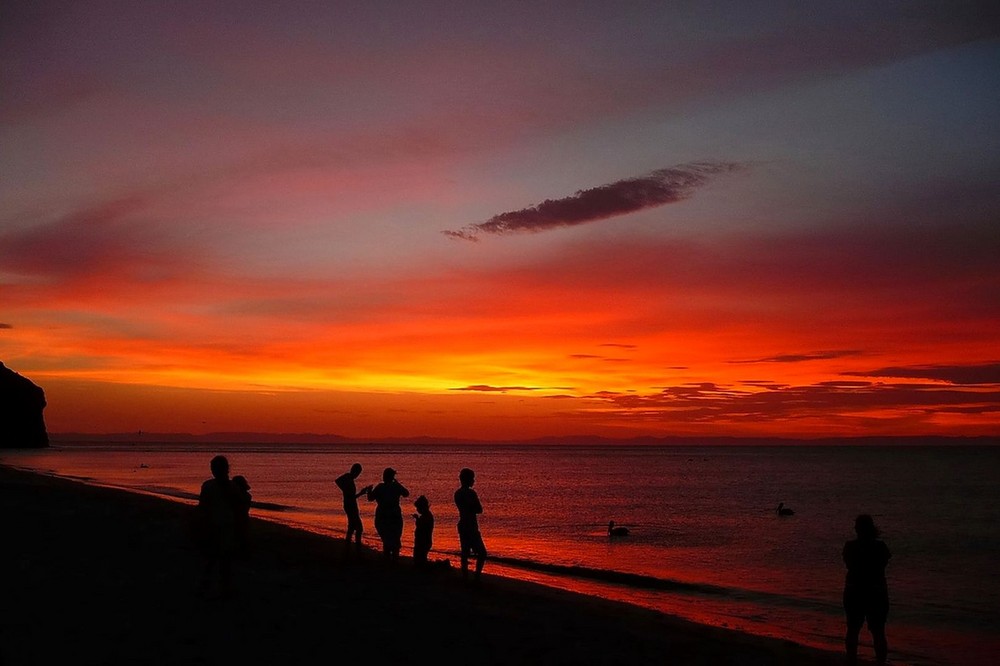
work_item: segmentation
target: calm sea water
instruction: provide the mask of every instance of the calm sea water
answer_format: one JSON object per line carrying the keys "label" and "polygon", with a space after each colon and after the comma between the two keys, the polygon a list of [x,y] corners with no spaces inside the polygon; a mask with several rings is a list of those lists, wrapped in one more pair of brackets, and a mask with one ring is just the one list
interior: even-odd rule
{"label": "calm sea water", "polygon": [[[282,505],[284,510],[254,509],[255,516],[341,537],[346,523],[333,479],[357,461],[365,467],[357,485],[379,482],[384,467],[392,466],[412,496],[427,495],[436,518],[433,558],[457,560],[456,510],[451,500],[462,466],[477,472],[476,488],[486,509],[480,524],[492,558],[488,571],[646,606],[705,623],[841,650],[843,623],[840,599],[844,572],[840,553],[857,513],[873,514],[893,555],[888,571],[891,599],[890,658],[908,664],[991,663],[1000,650],[996,619],[1000,613],[1000,590],[995,573],[1000,548],[1000,447],[860,447],[376,446],[79,446],[0,453],[2,463],[190,501],[207,476],[210,456],[222,452],[229,457],[233,473],[249,477],[254,500]],[[366,543],[379,547],[373,524],[373,505],[361,500]],[[606,534],[609,519],[631,529],[628,538],[610,540]],[[795,509],[795,516],[781,518],[775,511],[778,501]],[[404,534],[404,555],[412,541],[412,524]]]}

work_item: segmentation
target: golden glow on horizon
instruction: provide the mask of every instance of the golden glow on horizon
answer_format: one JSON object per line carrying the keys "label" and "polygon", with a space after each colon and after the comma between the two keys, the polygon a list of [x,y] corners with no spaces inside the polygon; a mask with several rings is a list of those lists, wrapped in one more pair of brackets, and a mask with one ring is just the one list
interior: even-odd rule
{"label": "golden glow on horizon", "polygon": [[[490,422],[488,438],[516,439],[542,435],[593,434],[624,437],[641,434],[826,435],[832,434],[987,433],[996,428],[989,405],[997,391],[988,387],[963,388],[969,411],[950,410],[948,395],[925,402],[930,389],[954,390],[950,382],[928,378],[911,390],[893,377],[849,377],[843,371],[859,364],[853,353],[821,355],[797,363],[775,358],[774,349],[849,347],[842,340],[797,340],[789,331],[746,326],[704,334],[673,330],[621,338],[589,337],[571,320],[557,336],[550,323],[528,328],[519,336],[507,332],[520,329],[520,315],[506,322],[498,311],[491,327],[471,324],[459,334],[449,334],[434,322],[407,322],[354,330],[317,329],[317,338],[251,331],[265,344],[211,342],[231,335],[222,328],[198,345],[122,336],[112,342],[89,338],[74,331],[7,330],[46,356],[80,360],[77,368],[41,369],[27,374],[50,392],[48,419],[54,431],[99,431],[134,430],[323,432],[357,437],[431,435],[481,438],[482,423]],[[945,359],[977,358],[968,346],[942,344],[937,351]],[[127,410],[96,418],[103,405],[123,401],[123,391],[137,394]],[[894,365],[916,365],[926,357],[922,351],[909,360],[897,354]],[[899,404],[881,404],[899,390],[906,394]],[[66,391],[61,387],[85,385],[94,389]],[[70,396],[81,406],[64,404],[59,396]]]}

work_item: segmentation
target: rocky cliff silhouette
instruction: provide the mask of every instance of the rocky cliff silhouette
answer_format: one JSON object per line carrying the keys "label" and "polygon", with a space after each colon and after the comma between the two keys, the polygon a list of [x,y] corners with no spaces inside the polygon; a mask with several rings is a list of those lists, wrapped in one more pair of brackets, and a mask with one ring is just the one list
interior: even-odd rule
{"label": "rocky cliff silhouette", "polygon": [[44,392],[41,388],[25,377],[10,369],[0,362],[0,448],[39,448],[48,447],[49,441],[43,417],[43,411],[46,404]]}

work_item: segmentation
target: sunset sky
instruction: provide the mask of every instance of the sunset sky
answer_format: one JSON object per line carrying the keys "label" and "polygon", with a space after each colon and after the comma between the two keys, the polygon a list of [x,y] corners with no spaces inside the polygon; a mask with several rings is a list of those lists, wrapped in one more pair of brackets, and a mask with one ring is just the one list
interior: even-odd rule
{"label": "sunset sky", "polygon": [[333,433],[352,437],[437,436],[498,440],[543,436],[1000,434],[1000,6],[985,2],[453,2],[199,2],[7,2],[0,13],[0,361],[46,389],[49,432],[218,432]]}

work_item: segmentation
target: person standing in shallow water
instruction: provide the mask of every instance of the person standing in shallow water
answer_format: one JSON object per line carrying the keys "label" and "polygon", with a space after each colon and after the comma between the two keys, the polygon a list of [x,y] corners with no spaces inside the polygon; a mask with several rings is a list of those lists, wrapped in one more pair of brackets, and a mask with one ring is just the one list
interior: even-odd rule
{"label": "person standing in shallow water", "polygon": [[384,555],[388,558],[394,560],[398,558],[404,524],[402,512],[400,505],[400,497],[409,497],[409,491],[396,480],[396,471],[391,468],[386,468],[383,473],[383,482],[368,490],[367,497],[368,501],[376,501],[375,522],[375,528],[382,541]]}
{"label": "person standing in shallow water", "polygon": [[482,513],[483,509],[477,494],[472,487],[475,482],[475,474],[473,470],[468,468],[464,468],[459,472],[460,488],[454,493],[454,500],[459,513],[458,531],[459,535],[461,552],[461,568],[463,577],[468,577],[468,565],[470,556],[474,554],[476,558],[475,575],[478,581],[485,563],[487,552],[478,525],[478,515]]}
{"label": "person standing in shallow water", "polygon": [[891,555],[885,543],[879,539],[879,532],[871,516],[863,513],[855,519],[856,539],[846,542],[843,551],[843,559],[847,568],[843,599],[847,623],[845,642],[849,664],[856,664],[859,635],[865,622],[872,636],[876,659],[879,664],[885,664],[887,659],[887,642],[885,632],[889,603],[885,570]]}
{"label": "person standing in shallow water", "polygon": [[334,481],[343,494],[343,505],[347,520],[347,530],[346,534],[347,548],[346,552],[350,553],[350,544],[353,536],[355,540],[356,550],[360,552],[362,540],[363,526],[357,500],[360,496],[366,494],[372,490],[372,486],[368,485],[359,492],[356,488],[356,480],[362,471],[362,464],[354,463],[348,472],[341,475]]}

